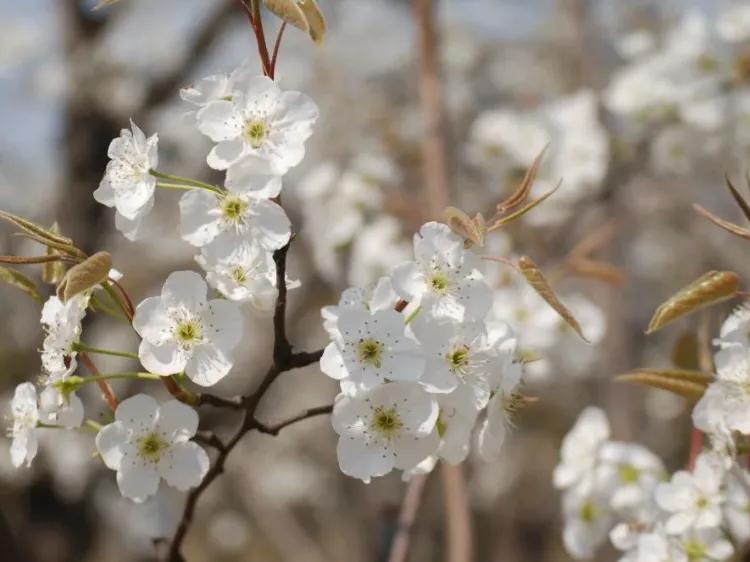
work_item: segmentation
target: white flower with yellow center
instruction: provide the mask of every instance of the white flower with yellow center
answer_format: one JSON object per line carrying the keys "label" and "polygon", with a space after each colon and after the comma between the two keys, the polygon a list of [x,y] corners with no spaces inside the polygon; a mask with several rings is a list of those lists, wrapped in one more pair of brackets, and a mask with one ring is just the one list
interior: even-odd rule
{"label": "white flower with yellow center", "polygon": [[667,474],[661,461],[657,456],[645,447],[638,444],[617,442],[606,442],[599,451],[599,465],[596,470],[596,483],[598,489],[607,490],[610,496],[610,506],[615,510],[622,513],[638,510],[651,504],[653,492],[658,483],[664,480]]}
{"label": "white flower with yellow center", "polygon": [[370,389],[389,381],[417,381],[423,373],[425,362],[415,342],[406,332],[405,317],[394,310],[381,310],[371,313],[365,310],[352,308],[341,310],[336,321],[338,335],[334,334],[333,340],[325,349],[320,362],[321,370],[330,377],[341,381],[343,391],[348,394]]}
{"label": "white flower with yellow center", "polygon": [[563,510],[564,518],[563,541],[566,551],[573,557],[579,559],[588,559],[592,558],[596,550],[606,539],[613,522],[613,515],[606,501],[606,496],[602,494],[586,493],[574,489],[566,491],[563,497]]}
{"label": "white flower with yellow center", "polygon": [[664,529],[670,534],[681,534],[692,528],[701,529],[718,527],[722,521],[722,506],[725,499],[722,487],[725,473],[721,459],[710,453],[704,453],[698,456],[693,472],[679,471],[674,474],[670,482],[661,484],[656,488],[655,497],[660,508],[669,513]]}
{"label": "white flower with yellow center", "polygon": [[291,230],[290,222],[283,208],[270,199],[279,195],[281,188],[281,179],[277,176],[255,174],[244,169],[234,168],[228,173],[225,184],[227,191],[220,194],[201,189],[195,189],[187,192],[180,200],[181,228],[181,237],[194,246],[204,247],[215,241],[221,241],[234,246],[244,244],[257,244],[266,250],[274,250],[282,247],[289,241]]}
{"label": "white flower with yellow center", "polygon": [[202,448],[190,440],[196,433],[199,421],[197,413],[190,407],[176,400],[171,400],[160,405],[148,395],[139,394],[121,402],[115,412],[115,421],[101,429],[96,438],[96,447],[107,467],[117,472],[117,483],[122,495],[139,503],[156,493],[162,478],[171,486],[183,491],[196,486],[201,482],[209,467],[209,458]]}
{"label": "white flower with yellow center", "polygon": [[476,255],[465,249],[463,239],[452,232],[448,226],[433,222],[422,225],[419,233],[414,236],[414,249],[416,261],[403,264],[395,268],[392,276],[394,288],[400,297],[412,304],[418,304],[435,316],[448,316],[460,321],[484,318],[491,306],[491,290],[483,278],[479,268],[479,260]]}
{"label": "white flower with yellow center", "polygon": [[184,372],[194,382],[202,386],[212,386],[228,374],[233,364],[231,353],[242,337],[243,321],[236,304],[223,299],[206,300],[207,286],[201,275],[188,271],[174,272],[167,278],[160,297],[147,298],[138,305],[133,322],[134,328],[143,339],[139,348],[139,356],[143,365],[148,371],[164,376]]}
{"label": "white flower with yellow center", "polygon": [[301,161],[305,153],[304,143],[312,133],[312,127],[318,116],[318,108],[310,98],[300,92],[290,91],[281,91],[273,80],[264,76],[250,76],[237,80],[232,86],[233,90],[231,99],[220,99],[206,104],[197,114],[199,130],[217,143],[207,157],[208,166],[220,170],[229,168],[248,156],[256,157],[255,162],[264,161],[269,165],[274,173],[283,174]]}
{"label": "white flower with yellow center", "polygon": [[332,415],[332,424],[339,437],[337,452],[340,468],[347,475],[369,482],[371,478],[387,474],[394,468],[405,470],[412,468],[435,452],[439,444],[437,433],[433,431],[438,418],[439,408],[437,401],[418,384],[393,382],[355,396],[338,395]]}
{"label": "white flower with yellow center", "polygon": [[567,433],[562,442],[560,463],[556,467],[553,474],[554,486],[559,489],[568,489],[575,488],[588,492],[595,483],[594,473],[602,446],[607,442],[610,436],[610,426],[605,412],[599,408],[593,407],[587,407],[581,413],[572,429]]}
{"label": "white flower with yellow center", "polygon": [[156,178],[149,172],[158,165],[158,155],[157,151],[158,135],[155,134],[147,138],[141,130],[131,121],[131,130],[123,129],[120,136],[112,140],[108,150],[109,162],[104,176],[98,188],[93,194],[96,201],[108,207],[115,207],[117,211],[116,226],[128,239],[135,239],[141,219],[150,212],[153,206],[153,197],[156,186]]}

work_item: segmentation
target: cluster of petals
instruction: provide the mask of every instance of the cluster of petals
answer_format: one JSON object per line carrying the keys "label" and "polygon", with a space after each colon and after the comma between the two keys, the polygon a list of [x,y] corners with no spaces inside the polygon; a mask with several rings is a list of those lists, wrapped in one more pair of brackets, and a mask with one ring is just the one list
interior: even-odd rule
{"label": "cluster of petals", "polygon": [[498,458],[512,411],[517,404],[522,368],[515,358],[515,338],[507,325],[487,316],[491,308],[491,289],[483,278],[478,257],[464,246],[464,240],[441,223],[426,223],[414,238],[414,260],[394,267],[391,275],[380,279],[373,287],[346,289],[337,305],[323,308],[324,326],[331,338],[319,363],[323,372],[340,383],[341,391],[333,411],[332,424],[339,436],[338,457],[342,472],[367,482],[396,468],[403,471],[404,478],[430,471],[440,459],[455,465],[467,457],[476,427],[479,454],[488,459]]}

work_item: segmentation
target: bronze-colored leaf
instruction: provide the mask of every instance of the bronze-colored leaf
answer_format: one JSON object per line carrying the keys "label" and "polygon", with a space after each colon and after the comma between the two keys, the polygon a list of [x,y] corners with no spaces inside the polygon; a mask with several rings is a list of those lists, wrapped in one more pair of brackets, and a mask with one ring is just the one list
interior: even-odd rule
{"label": "bronze-colored leaf", "polygon": [[58,255],[46,255],[44,256],[0,256],[0,263],[13,264],[21,265],[22,264],[47,264],[47,263],[60,261],[62,257]]}
{"label": "bronze-colored leaf", "polygon": [[672,363],[679,369],[696,370],[700,370],[700,349],[698,337],[694,330],[687,330],[678,337],[672,349],[671,355]]}
{"label": "bronze-colored leaf", "polygon": [[531,286],[562,318],[584,341],[588,341],[583,334],[579,323],[572,314],[557,297],[552,288],[534,262],[528,256],[523,256],[518,261],[517,268],[526,280]]}
{"label": "bronze-colored leaf", "polygon": [[726,183],[729,190],[735,201],[740,208],[747,220],[750,220],[750,206],[744,198],[740,195],[738,191],[733,185],[728,176],[725,176]]}
{"label": "bronze-colored leaf", "polygon": [[306,17],[298,2],[294,0],[263,0],[266,7],[273,13],[283,20],[292,25],[305,32],[309,32],[309,25]]}
{"label": "bronze-colored leaf", "polygon": [[697,400],[702,396],[708,386],[713,380],[713,375],[698,371],[676,370],[640,369],[633,372],[617,376],[616,380],[623,382],[634,382],[655,388],[665,390],[692,400]]}
{"label": "bronze-colored leaf", "polygon": [[447,207],[443,213],[446,223],[452,230],[465,239],[467,248],[474,244],[483,247],[485,242],[486,226],[483,216],[479,213],[472,219],[463,211],[455,207]]}
{"label": "bronze-colored leaf", "polygon": [[698,204],[694,204],[693,208],[696,212],[723,229],[735,235],[750,241],[750,230],[725,220],[714,215]]}
{"label": "bronze-colored leaf", "polygon": [[36,287],[35,283],[20,272],[13,269],[0,266],[0,281],[1,281],[20,290],[30,296],[36,301],[41,303],[43,299]]}
{"label": "bronze-colored leaf", "polygon": [[514,192],[506,199],[497,205],[497,215],[500,215],[512,209],[521,204],[525,201],[529,194],[534,182],[541,164],[545,152],[546,152],[548,145],[546,145],[534,160],[524,176],[524,178]]}
{"label": "bronze-colored leaf", "polygon": [[652,318],[646,331],[649,334],[660,329],[674,320],[705,307],[722,301],[732,297],[737,291],[739,283],[739,277],[736,273],[728,271],[709,271],[679,291],[668,300],[658,307]]}
{"label": "bronze-colored leaf", "polygon": [[[65,274],[65,266],[63,262],[59,260],[55,261],[51,261],[44,264],[42,270],[42,278],[45,283],[55,285],[62,281]],[[47,256],[49,257],[60,256],[60,253],[56,250],[48,246],[47,249]],[[59,235],[59,228],[56,222],[49,229],[54,233]]]}
{"label": "bronze-colored leaf", "polygon": [[101,251],[95,254],[68,270],[64,278],[58,287],[57,294],[61,300],[66,301],[78,294],[94,287],[103,281],[107,279],[110,270],[112,265],[111,256],[106,252]]}
{"label": "bronze-colored leaf", "polygon": [[498,218],[487,228],[487,232],[491,232],[506,224],[507,224],[521,217],[548,198],[560,188],[562,182],[559,182],[554,188],[519,209],[504,216]]}
{"label": "bronze-colored leaf", "polygon": [[298,5],[303,13],[308,25],[308,32],[313,42],[319,45],[323,43],[326,31],[326,22],[317,4],[316,0],[299,0]]}
{"label": "bronze-colored leaf", "polygon": [[4,211],[0,211],[0,218],[14,225],[22,231],[22,235],[49,247],[55,248],[66,254],[81,258],[86,258],[85,254],[73,245],[72,240],[25,219]]}

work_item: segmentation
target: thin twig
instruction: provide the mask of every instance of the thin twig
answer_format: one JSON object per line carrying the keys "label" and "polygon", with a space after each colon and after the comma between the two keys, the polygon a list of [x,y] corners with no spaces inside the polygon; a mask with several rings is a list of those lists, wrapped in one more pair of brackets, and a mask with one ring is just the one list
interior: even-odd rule
{"label": "thin twig", "polygon": [[427,479],[427,474],[414,475],[409,481],[399,515],[397,528],[393,540],[388,562],[405,562],[408,553],[411,536],[416,517],[421,501],[425,484]]}
{"label": "thin twig", "polygon": [[287,25],[287,21],[283,21],[281,25],[277,34],[273,50],[271,61],[271,72],[270,76],[273,78],[275,75],[276,65],[282,38]]}
{"label": "thin twig", "polygon": [[268,425],[256,420],[255,421],[258,431],[275,436],[284,428],[297,422],[317,416],[326,414],[330,414],[333,410],[333,405],[322,406],[310,408],[283,421]]}
{"label": "thin twig", "polygon": [[[108,382],[105,380],[97,380],[96,382],[99,387],[102,394],[102,397],[112,411],[117,410],[118,402],[112,389]],[[98,375],[99,371],[96,366],[90,358],[85,352],[81,352],[77,355],[86,368],[90,371],[92,375]]]}

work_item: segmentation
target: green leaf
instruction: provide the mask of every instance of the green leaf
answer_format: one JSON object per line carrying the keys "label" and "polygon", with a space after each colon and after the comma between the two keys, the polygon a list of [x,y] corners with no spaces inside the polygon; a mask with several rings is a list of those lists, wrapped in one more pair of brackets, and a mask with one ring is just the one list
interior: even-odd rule
{"label": "green leaf", "polygon": [[35,283],[20,272],[13,269],[0,266],[0,281],[1,281],[20,290],[30,296],[39,303],[43,302],[42,297],[37,288]]}

